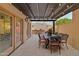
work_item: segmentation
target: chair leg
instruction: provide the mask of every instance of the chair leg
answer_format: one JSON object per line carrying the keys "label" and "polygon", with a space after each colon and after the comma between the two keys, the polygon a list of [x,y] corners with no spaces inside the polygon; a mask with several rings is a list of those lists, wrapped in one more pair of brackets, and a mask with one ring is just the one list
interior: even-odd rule
{"label": "chair leg", "polygon": [[43,48],[45,48],[45,45],[43,45]]}
{"label": "chair leg", "polygon": [[59,47],[59,54],[61,54],[61,46],[57,46]]}
{"label": "chair leg", "polygon": [[66,45],[67,50],[68,48],[68,47],[67,43],[65,43]]}
{"label": "chair leg", "polygon": [[39,47],[40,49],[40,45],[39,43]]}
{"label": "chair leg", "polygon": [[39,47],[40,49],[40,44],[41,44],[39,40]]}
{"label": "chair leg", "polygon": [[52,55],[52,45],[50,48],[50,49]]}
{"label": "chair leg", "polygon": [[50,51],[52,55],[52,46],[50,46]]}
{"label": "chair leg", "polygon": [[52,47],[53,46],[49,45],[50,52],[52,55]]}

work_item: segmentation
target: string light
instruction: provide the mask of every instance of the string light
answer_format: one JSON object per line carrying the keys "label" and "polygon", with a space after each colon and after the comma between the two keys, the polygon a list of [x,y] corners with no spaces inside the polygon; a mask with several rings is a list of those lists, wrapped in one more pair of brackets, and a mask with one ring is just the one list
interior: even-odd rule
{"label": "string light", "polygon": [[62,4],[59,4],[60,7]]}
{"label": "string light", "polygon": [[67,5],[67,8],[69,8],[69,5]]}

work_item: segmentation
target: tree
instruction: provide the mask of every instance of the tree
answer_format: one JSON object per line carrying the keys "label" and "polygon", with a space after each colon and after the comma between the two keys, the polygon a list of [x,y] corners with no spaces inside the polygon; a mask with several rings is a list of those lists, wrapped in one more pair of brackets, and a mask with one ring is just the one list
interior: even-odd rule
{"label": "tree", "polygon": [[68,24],[72,22],[72,19],[64,18],[60,19],[59,18],[56,22],[56,25],[59,25]]}

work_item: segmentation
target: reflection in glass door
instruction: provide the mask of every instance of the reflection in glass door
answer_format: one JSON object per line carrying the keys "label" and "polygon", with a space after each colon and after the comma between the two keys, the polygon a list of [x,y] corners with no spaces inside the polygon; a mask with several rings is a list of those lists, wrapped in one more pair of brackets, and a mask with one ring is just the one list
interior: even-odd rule
{"label": "reflection in glass door", "polygon": [[18,18],[16,18],[16,22],[15,31],[15,42],[16,48],[20,43],[21,45],[21,20]]}
{"label": "reflection in glass door", "polygon": [[11,17],[7,15],[0,12],[0,53],[4,52],[5,50],[11,47]]}

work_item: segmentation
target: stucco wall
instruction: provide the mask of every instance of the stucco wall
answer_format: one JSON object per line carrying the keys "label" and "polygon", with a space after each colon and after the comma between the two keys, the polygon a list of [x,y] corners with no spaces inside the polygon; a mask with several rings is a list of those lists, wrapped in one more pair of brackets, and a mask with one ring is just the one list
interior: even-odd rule
{"label": "stucco wall", "polygon": [[72,23],[58,26],[57,27],[58,32],[65,33],[69,34],[68,44],[69,44],[73,47],[79,50],[79,9],[78,9],[74,11],[73,10],[73,14]]}
{"label": "stucco wall", "polygon": [[[24,27],[23,31],[24,35],[23,33],[24,41],[27,39],[28,39],[27,34],[27,23],[24,19],[23,22],[23,29]],[[27,19],[26,18],[26,20],[27,20]]]}
{"label": "stucco wall", "polygon": [[2,9],[2,10],[7,12],[7,13],[20,18],[25,19],[26,17],[24,14],[11,4],[7,3],[0,3],[0,9]]}
{"label": "stucco wall", "polygon": [[27,34],[26,36],[27,31],[26,33],[27,29],[26,25],[27,27],[27,25],[24,20],[26,17],[24,14],[11,4],[7,3],[0,3],[0,10],[1,12],[6,14],[7,15],[11,16],[12,18],[12,46],[2,53],[0,55],[7,55],[12,52],[15,48],[16,47],[15,44],[16,43],[15,40],[15,33],[16,35],[15,29],[16,23],[15,25],[16,21],[15,22],[17,16],[17,18],[20,18],[20,20],[23,20],[23,31],[22,35],[23,33],[23,38],[24,40],[27,39]]}
{"label": "stucco wall", "polygon": [[[25,20],[26,16],[24,14],[11,4],[7,3],[0,3],[0,10],[4,11],[8,14],[9,14],[14,17],[16,18],[17,17],[21,19],[22,21],[23,19],[23,36],[24,40],[27,39],[27,22]],[[26,18],[26,20],[27,20],[27,19]]]}
{"label": "stucco wall", "polygon": [[32,30],[31,32],[31,23],[30,19],[28,19],[27,24],[27,35],[29,39],[31,35]]}

